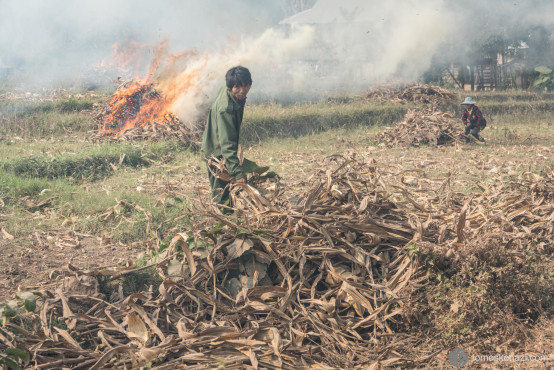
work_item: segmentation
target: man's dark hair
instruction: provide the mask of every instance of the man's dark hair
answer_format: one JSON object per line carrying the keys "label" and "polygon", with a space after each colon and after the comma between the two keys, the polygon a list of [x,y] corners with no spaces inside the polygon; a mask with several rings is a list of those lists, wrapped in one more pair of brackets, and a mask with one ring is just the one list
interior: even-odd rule
{"label": "man's dark hair", "polygon": [[229,89],[231,89],[235,86],[241,86],[248,85],[248,86],[252,85],[251,72],[246,68],[241,66],[237,66],[228,70],[226,74],[226,84]]}

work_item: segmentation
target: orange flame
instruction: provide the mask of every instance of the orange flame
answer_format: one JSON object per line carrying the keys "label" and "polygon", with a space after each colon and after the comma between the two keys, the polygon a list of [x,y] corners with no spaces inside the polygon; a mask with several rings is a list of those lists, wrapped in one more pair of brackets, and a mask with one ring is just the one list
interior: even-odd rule
{"label": "orange flame", "polygon": [[[196,51],[172,55],[167,54],[167,42],[162,42],[156,49],[145,79],[135,78],[129,83],[119,88],[110,98],[104,106],[104,111],[100,116],[100,132],[104,134],[112,134],[119,135],[132,127],[142,127],[151,121],[160,124],[174,123],[179,120],[171,111],[170,108],[178,97],[185,91],[191,87],[193,82],[199,75],[195,72],[185,73],[180,72],[180,62],[196,55]],[[118,45],[114,45],[114,58],[120,61],[122,68],[132,65],[137,68],[140,64],[138,60],[143,51],[144,46],[137,43],[135,49],[131,47],[122,48]]]}

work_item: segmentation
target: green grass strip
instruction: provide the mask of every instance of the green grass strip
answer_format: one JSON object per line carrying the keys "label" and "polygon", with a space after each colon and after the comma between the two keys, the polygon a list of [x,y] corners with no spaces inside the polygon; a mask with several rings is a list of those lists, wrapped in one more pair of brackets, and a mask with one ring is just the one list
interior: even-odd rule
{"label": "green grass strip", "polygon": [[351,129],[362,126],[388,125],[401,120],[410,107],[406,105],[375,105],[361,102],[344,104],[321,104],[292,106],[285,108],[275,104],[254,106],[248,108],[241,131],[242,140],[247,143],[260,141],[270,138],[276,138],[297,137],[321,132],[338,128]]}
{"label": "green grass strip", "polygon": [[114,172],[113,166],[135,168],[143,166],[149,166],[153,157],[156,161],[163,157],[163,162],[172,160],[172,153],[184,150],[188,147],[178,142],[161,142],[152,144],[144,148],[126,143],[106,143],[95,147],[87,152],[62,154],[57,156],[36,156],[25,158],[13,158],[0,163],[0,169],[23,178],[44,178],[48,179],[71,178],[77,181],[84,179],[91,181],[99,180],[109,176]]}
{"label": "green grass strip", "polygon": [[52,112],[67,113],[73,113],[80,112],[84,110],[88,110],[93,108],[95,100],[89,99],[80,99],[71,98],[55,101],[20,101],[15,100],[11,101],[0,101],[0,110],[4,115],[11,116],[15,115],[20,116]]}

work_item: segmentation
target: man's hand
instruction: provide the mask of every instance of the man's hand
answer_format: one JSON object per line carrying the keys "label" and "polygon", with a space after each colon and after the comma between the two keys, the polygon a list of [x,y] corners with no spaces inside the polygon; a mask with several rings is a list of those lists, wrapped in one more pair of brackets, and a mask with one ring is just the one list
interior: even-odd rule
{"label": "man's hand", "polygon": [[245,176],[239,179],[235,180],[235,183],[246,184],[247,184],[247,177]]}

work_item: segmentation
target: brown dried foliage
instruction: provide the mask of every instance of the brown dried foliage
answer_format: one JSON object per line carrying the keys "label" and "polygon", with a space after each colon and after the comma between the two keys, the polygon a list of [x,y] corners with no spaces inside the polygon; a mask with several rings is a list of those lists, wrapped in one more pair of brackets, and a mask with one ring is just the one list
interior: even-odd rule
{"label": "brown dried foliage", "polygon": [[126,130],[117,135],[102,133],[93,133],[91,140],[94,142],[107,140],[114,141],[141,141],[145,140],[156,141],[172,139],[177,139],[187,145],[194,144],[199,145],[201,138],[201,132],[198,130],[192,130],[173,115],[171,118],[167,118],[160,122],[151,121],[141,126],[136,126]]}
{"label": "brown dried foliage", "polygon": [[431,107],[427,106],[420,109],[409,110],[406,114],[403,121],[399,122],[394,128],[384,130],[376,135],[376,140],[384,143],[388,146],[401,146],[405,147],[412,146],[418,146],[422,144],[435,145],[442,145],[450,143],[469,140],[461,128],[461,124],[455,121],[452,114],[438,110],[433,106]]}
{"label": "brown dried foliage", "polygon": [[373,102],[382,103],[390,102],[402,104],[411,103],[420,103],[438,105],[450,104],[457,99],[457,95],[446,89],[436,86],[424,84],[416,84],[412,86],[391,88],[383,87],[379,87],[369,90],[366,95],[366,100]]}
{"label": "brown dried foliage", "polygon": [[198,124],[185,124],[174,114],[166,111],[167,103],[161,93],[156,90],[152,84],[143,84],[137,81],[131,81],[121,85],[105,104],[98,108],[94,114],[94,118],[98,124],[100,130],[92,135],[92,141],[100,141],[105,140],[120,141],[150,140],[155,141],[176,138],[186,144],[199,144],[201,135]]}
{"label": "brown dried foliage", "polygon": [[[435,366],[443,364],[436,357],[450,342],[444,339],[429,343],[429,338],[441,336],[440,330],[449,329],[439,316],[451,312],[452,319],[471,324],[480,335],[505,343],[506,339],[544,314],[545,303],[537,293],[522,291],[517,295],[506,295],[493,312],[473,307],[485,303],[486,295],[451,302],[444,312],[440,299],[427,295],[438,291],[435,275],[450,275],[454,287],[471,284],[486,292],[516,286],[517,279],[486,277],[501,267],[508,278],[514,269],[528,267],[529,254],[552,259],[553,200],[554,173],[543,176],[524,174],[519,182],[491,185],[478,196],[452,192],[449,179],[414,191],[415,178],[405,176],[396,182],[373,161],[362,157],[332,156],[313,178],[310,190],[291,198],[277,179],[263,190],[244,184],[232,185],[233,214],[221,214],[214,204],[197,209],[209,217],[187,233],[178,233],[155,265],[162,280],[158,294],[148,291],[106,302],[85,273],[77,271],[56,292],[46,292],[39,311],[24,318],[34,325],[24,326],[11,323],[0,338],[1,346],[21,348],[30,353],[36,368],[104,368],[140,366],[150,362],[154,368],[237,366],[272,368],[308,366],[339,367],[370,366]],[[132,271],[112,272],[117,278]],[[522,311],[528,316],[525,322],[521,320]],[[63,329],[52,323],[64,323]]]}

